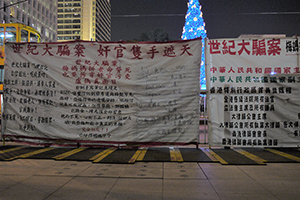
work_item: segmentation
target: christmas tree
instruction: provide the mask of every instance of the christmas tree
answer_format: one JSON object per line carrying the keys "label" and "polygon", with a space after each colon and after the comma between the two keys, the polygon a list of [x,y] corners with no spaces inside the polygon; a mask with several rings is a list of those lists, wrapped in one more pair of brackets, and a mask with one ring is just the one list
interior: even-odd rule
{"label": "christmas tree", "polygon": [[206,89],[205,68],[205,44],[204,40],[207,36],[206,34],[205,25],[204,21],[202,17],[201,6],[198,0],[189,0],[187,13],[185,19],[185,24],[183,28],[182,37],[183,40],[190,39],[199,38],[197,37],[202,37],[202,45],[203,43],[202,50],[202,58],[200,70],[200,81],[201,89]]}

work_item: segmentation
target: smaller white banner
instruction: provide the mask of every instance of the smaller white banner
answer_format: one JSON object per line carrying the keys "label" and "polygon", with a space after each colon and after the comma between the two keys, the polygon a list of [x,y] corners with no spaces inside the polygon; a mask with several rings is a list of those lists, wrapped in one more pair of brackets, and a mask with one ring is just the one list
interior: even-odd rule
{"label": "smaller white banner", "polygon": [[300,82],[298,60],[298,47],[299,43],[297,39],[293,38],[276,39],[272,38],[266,38],[262,39],[223,39],[209,40],[207,48],[208,61],[208,66],[206,70],[207,77],[208,97],[209,123],[209,145],[239,146],[252,147],[283,147],[298,146],[300,143],[300,128],[299,124],[300,120],[299,90]]}

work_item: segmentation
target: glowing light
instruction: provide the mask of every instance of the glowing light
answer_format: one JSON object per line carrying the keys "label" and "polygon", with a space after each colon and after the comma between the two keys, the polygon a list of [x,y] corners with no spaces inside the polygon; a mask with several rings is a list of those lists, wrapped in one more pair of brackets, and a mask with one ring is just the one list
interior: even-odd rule
{"label": "glowing light", "polygon": [[[15,35],[7,32],[6,31],[5,37],[8,38],[13,38],[14,36]],[[2,34],[4,33],[0,34],[0,37],[4,38],[4,34]]]}
{"label": "glowing light", "polygon": [[[202,39],[203,45],[204,43],[204,39],[207,37],[205,28],[205,24],[203,18],[203,13],[201,12],[201,8],[202,8],[198,0],[189,0],[187,13],[185,17],[185,25],[183,28],[182,36],[181,38],[185,40],[188,39],[192,39],[200,37],[202,37]],[[205,56],[204,58],[205,52],[205,46],[204,44],[202,47],[202,53],[200,71],[200,81],[201,89],[206,89],[205,68]]]}

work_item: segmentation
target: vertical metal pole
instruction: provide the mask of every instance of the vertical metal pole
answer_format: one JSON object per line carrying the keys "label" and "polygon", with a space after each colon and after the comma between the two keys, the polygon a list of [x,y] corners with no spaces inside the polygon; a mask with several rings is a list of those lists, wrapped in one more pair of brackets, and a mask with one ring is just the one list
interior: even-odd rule
{"label": "vertical metal pole", "polygon": [[207,85],[208,87],[207,73],[209,70],[207,68],[208,64],[207,63],[208,58],[207,53],[207,46],[208,40],[209,39],[205,38],[205,66],[206,84],[206,88],[204,102],[204,143],[207,144],[207,130],[206,132],[207,126],[207,116],[208,118],[207,113]]}
{"label": "vertical metal pole", "polygon": [[[3,141],[3,146],[5,146],[5,137],[3,135],[3,128],[4,130],[3,125],[3,109],[4,107],[3,102],[3,98],[4,92],[1,94],[0,93],[0,97],[1,107],[0,106],[1,112],[0,117],[1,117],[0,121],[1,125],[0,123],[1,126],[0,131],[1,131],[0,136],[1,134],[1,138]],[[2,71],[3,72],[2,75],[2,83],[4,83],[4,67]],[[2,90],[3,88],[3,92],[4,90],[4,84]]]}
{"label": "vertical metal pole", "polygon": [[205,92],[204,105],[204,143],[207,144],[207,141],[206,143],[207,139],[207,95]]}
{"label": "vertical metal pole", "polygon": [[300,70],[300,56],[299,43],[299,38],[297,34],[296,37],[296,41],[298,42],[297,47],[298,45],[297,59],[297,66],[299,72]]}

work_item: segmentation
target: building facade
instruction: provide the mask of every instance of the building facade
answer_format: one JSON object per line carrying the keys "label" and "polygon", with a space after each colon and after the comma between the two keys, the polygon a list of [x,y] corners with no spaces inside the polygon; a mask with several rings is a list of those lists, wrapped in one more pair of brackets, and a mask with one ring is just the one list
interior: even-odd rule
{"label": "building facade", "polygon": [[78,39],[82,40],[95,41],[110,41],[111,35],[110,31],[111,29],[111,11],[110,0],[58,0],[58,18],[57,25],[57,41],[65,41]]}
{"label": "building facade", "polygon": [[26,0],[28,1],[20,0],[0,0],[0,15],[1,23],[21,23],[32,27],[36,29],[41,34],[42,42],[49,42],[56,41],[57,37],[57,0]]}

